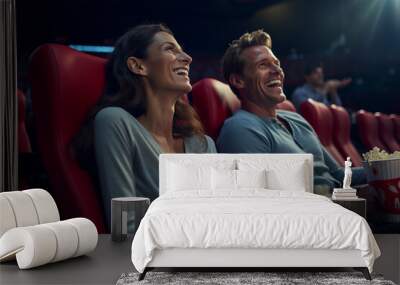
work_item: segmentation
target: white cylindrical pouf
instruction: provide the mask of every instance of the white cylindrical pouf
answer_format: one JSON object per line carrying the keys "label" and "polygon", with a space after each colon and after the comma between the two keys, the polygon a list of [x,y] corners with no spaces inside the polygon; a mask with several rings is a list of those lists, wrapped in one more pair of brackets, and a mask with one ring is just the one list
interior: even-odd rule
{"label": "white cylindrical pouf", "polygon": [[79,240],[77,231],[75,229],[71,224],[64,221],[60,221],[62,222],[57,222],[40,225],[46,227],[52,230],[56,236],[57,246],[56,254],[55,255],[51,262],[55,262],[73,257],[78,247],[78,240]]}
{"label": "white cylindrical pouf", "polygon": [[0,239],[0,261],[6,261],[14,259],[16,257],[18,265],[20,269],[27,269],[43,265],[48,263],[55,262],[85,254],[95,249],[98,239],[97,230],[95,226],[90,220],[83,218],[75,218],[68,220],[45,224],[26,227],[19,227],[8,230]]}
{"label": "white cylindrical pouf", "polygon": [[37,215],[38,213],[39,224],[55,222],[60,220],[58,209],[54,200],[52,196],[46,191],[42,189],[29,189],[22,192],[29,195],[33,202],[36,209]]}
{"label": "white cylindrical pouf", "polygon": [[38,225],[34,226],[14,228],[5,233],[0,240],[0,259],[8,255],[12,255],[16,253],[17,262],[20,269],[26,269],[39,266],[51,262],[56,254],[57,246],[56,236],[51,229]]}
{"label": "white cylindrical pouf", "polygon": [[98,234],[97,229],[93,222],[87,219],[83,218],[75,218],[63,221],[69,223],[74,226],[78,233],[78,237],[79,239],[78,244],[78,248],[74,256],[75,257],[85,254],[95,249],[97,245],[98,239]]}
{"label": "white cylindrical pouf", "polygon": [[19,191],[12,191],[10,192],[3,192],[0,194],[9,201],[14,213],[17,227],[22,227],[35,225],[39,223],[38,216],[37,212],[32,200],[29,195],[23,192]]}
{"label": "white cylindrical pouf", "polygon": [[16,225],[16,221],[13,210],[10,203],[7,198],[3,196],[0,193],[0,238],[6,232],[10,229],[14,228],[18,225]]}

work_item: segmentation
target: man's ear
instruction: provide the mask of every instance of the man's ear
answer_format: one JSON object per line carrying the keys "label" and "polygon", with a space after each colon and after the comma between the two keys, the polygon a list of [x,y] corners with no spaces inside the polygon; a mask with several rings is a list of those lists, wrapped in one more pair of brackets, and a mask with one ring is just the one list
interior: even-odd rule
{"label": "man's ear", "polygon": [[236,89],[240,89],[244,88],[244,82],[240,75],[236,74],[230,74],[229,79],[230,84],[234,86]]}
{"label": "man's ear", "polygon": [[143,76],[145,76],[149,73],[147,73],[147,69],[143,61],[142,60],[132,56],[127,59],[127,65],[130,71],[135,74]]}

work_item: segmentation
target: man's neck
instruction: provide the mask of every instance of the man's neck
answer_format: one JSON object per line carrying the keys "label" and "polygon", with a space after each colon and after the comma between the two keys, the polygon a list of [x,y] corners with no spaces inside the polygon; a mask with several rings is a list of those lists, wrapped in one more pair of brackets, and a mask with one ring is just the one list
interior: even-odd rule
{"label": "man's neck", "polygon": [[261,105],[261,106],[252,102],[248,100],[243,100],[242,103],[242,109],[243,109],[260,117],[267,118],[277,118],[276,105]]}

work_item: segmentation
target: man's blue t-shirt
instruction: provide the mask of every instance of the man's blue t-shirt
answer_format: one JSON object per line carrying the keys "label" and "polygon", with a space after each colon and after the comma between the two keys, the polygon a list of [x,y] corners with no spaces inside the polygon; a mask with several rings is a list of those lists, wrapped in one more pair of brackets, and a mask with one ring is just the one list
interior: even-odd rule
{"label": "man's blue t-shirt", "polygon": [[285,121],[289,127],[290,131],[275,118],[264,118],[243,110],[239,110],[230,118],[226,120],[221,130],[217,143],[217,148],[219,152],[226,153],[309,153],[313,154],[314,160],[314,185],[327,185],[332,188],[341,184],[337,179],[343,178],[343,170],[338,164],[330,155],[321,144],[312,127],[307,123],[303,117],[294,112],[279,110],[277,112],[277,116]]}

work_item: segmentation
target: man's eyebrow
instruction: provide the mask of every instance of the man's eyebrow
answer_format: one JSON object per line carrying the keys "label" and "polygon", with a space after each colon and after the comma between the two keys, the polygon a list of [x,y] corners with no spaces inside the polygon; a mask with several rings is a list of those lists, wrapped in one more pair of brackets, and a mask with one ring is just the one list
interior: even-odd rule
{"label": "man's eyebrow", "polygon": [[257,60],[256,63],[260,63],[264,61],[269,61],[269,58],[268,57],[264,57],[262,58]]}
{"label": "man's eyebrow", "polygon": [[279,64],[280,64],[280,60],[278,59],[276,59],[272,58],[272,59],[268,57],[264,57],[256,61],[257,64],[260,63],[264,61],[268,61],[268,62],[270,61],[275,62]]}

